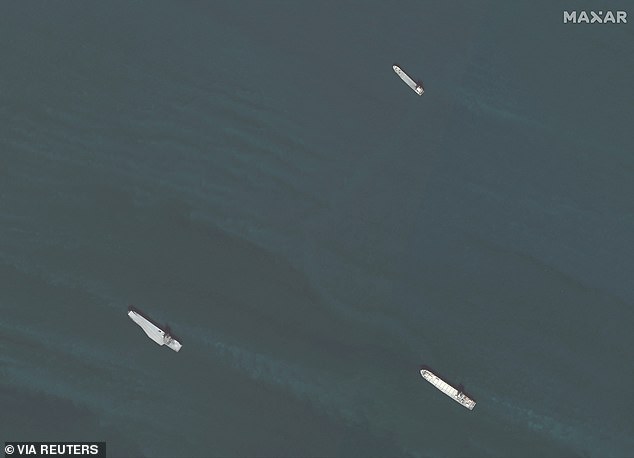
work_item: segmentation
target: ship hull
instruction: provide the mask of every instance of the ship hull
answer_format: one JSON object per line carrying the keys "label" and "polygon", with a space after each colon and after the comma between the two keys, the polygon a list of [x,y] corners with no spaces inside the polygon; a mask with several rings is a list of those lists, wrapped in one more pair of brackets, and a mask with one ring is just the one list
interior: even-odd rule
{"label": "ship hull", "polygon": [[182,345],[178,341],[140,314],[133,310],[129,310],[128,315],[132,321],[134,321],[146,334],[150,339],[159,345],[163,346],[164,345],[177,352],[181,349]]}
{"label": "ship hull", "polygon": [[420,371],[422,377],[446,395],[454,400],[469,410],[473,410],[476,404],[476,402],[464,394],[460,392],[455,388],[448,384],[430,371],[425,369]]}
{"label": "ship hull", "polygon": [[424,88],[418,84],[411,78],[397,65],[393,65],[393,69],[398,76],[416,93],[420,96],[422,96],[424,92]]}

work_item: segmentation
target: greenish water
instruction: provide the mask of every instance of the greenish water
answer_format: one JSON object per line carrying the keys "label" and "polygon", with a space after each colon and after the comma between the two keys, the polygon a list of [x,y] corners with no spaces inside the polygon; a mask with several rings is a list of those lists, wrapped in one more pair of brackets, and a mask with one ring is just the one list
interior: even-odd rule
{"label": "greenish water", "polygon": [[[563,25],[561,7],[550,3],[332,2],[127,2],[103,4],[69,1],[61,4],[5,3],[0,8],[0,308],[1,440],[106,440],[110,456],[361,456],[499,457],[518,456],[628,456],[633,446],[632,400],[626,386],[634,377],[632,363],[634,190],[632,150],[634,44],[630,25]],[[180,354],[156,346],[125,316],[130,303],[171,328],[184,344]],[[479,405],[470,413],[423,382],[417,371],[425,363],[454,384],[462,384]],[[394,62],[425,83],[426,95],[417,98],[392,72]]]}

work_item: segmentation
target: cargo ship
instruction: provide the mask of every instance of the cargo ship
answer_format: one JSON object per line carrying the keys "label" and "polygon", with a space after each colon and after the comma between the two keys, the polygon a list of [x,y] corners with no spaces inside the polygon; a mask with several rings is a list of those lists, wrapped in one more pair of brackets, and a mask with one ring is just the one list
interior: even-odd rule
{"label": "cargo ship", "polygon": [[416,93],[420,96],[422,96],[424,92],[424,89],[422,85],[417,83],[410,77],[397,65],[393,65],[393,68],[397,75]]}
{"label": "cargo ship", "polygon": [[170,334],[168,329],[162,329],[156,325],[147,318],[141,314],[142,313],[132,306],[129,306],[128,311],[128,315],[136,324],[140,326],[149,338],[159,345],[165,345],[177,352],[181,349],[182,345]]}
{"label": "cargo ship", "polygon": [[467,395],[448,384],[433,373],[425,368],[420,371],[422,377],[442,392],[463,406],[472,411],[476,404],[474,400],[470,399]]}

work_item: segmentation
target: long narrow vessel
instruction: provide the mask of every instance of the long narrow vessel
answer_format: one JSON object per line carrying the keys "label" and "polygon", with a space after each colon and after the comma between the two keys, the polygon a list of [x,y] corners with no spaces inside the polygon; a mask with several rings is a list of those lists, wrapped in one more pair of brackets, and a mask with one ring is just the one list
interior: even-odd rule
{"label": "long narrow vessel", "polygon": [[424,92],[424,89],[422,85],[418,84],[411,78],[397,65],[393,65],[393,68],[397,75],[415,92],[420,96],[422,96]]}
{"label": "long narrow vessel", "polygon": [[134,322],[140,326],[149,338],[161,346],[165,345],[177,352],[181,349],[182,345],[170,335],[168,331],[160,328],[153,323],[132,306],[130,306],[128,310],[128,315]]}
{"label": "long narrow vessel", "polygon": [[423,368],[420,372],[423,378],[445,394],[471,411],[475,407],[476,403],[475,401],[471,399],[465,394],[448,384],[430,371]]}

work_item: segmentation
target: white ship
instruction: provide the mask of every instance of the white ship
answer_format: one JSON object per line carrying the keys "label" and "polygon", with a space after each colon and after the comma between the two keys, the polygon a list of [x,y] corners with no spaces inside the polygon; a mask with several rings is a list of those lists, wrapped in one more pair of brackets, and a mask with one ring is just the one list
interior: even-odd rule
{"label": "white ship", "polygon": [[166,345],[173,350],[177,352],[181,349],[182,345],[168,333],[169,332],[158,327],[131,306],[129,308],[128,315],[135,323],[139,325],[151,340],[162,346]]}
{"label": "white ship", "polygon": [[472,411],[476,404],[476,402],[441,379],[430,371],[423,368],[420,372],[423,378],[433,385],[442,392],[468,409]]}
{"label": "white ship", "polygon": [[411,78],[397,65],[393,65],[393,68],[397,75],[415,92],[420,96],[422,96],[424,92],[424,89],[422,85],[418,84]]}

